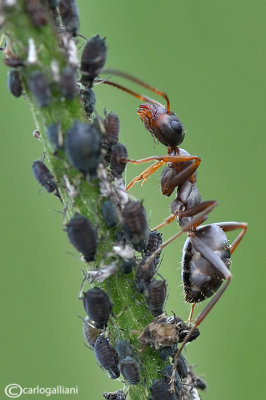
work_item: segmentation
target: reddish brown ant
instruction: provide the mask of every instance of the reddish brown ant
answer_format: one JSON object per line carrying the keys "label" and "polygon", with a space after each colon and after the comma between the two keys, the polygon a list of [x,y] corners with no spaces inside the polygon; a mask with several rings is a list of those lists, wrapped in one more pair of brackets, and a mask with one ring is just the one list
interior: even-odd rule
{"label": "reddish brown ant", "polygon": [[111,81],[98,79],[94,82],[99,82],[113,86],[126,92],[141,100],[149,102],[140,105],[137,112],[144,124],[146,129],[160,142],[164,145],[168,147],[168,156],[153,156],[138,160],[127,159],[126,161],[137,164],[152,161],[157,161],[146,169],[129,183],[126,188],[128,190],[137,182],[143,180],[143,184],[150,175],[166,163],[170,163],[168,167],[163,171],[161,180],[162,192],[165,196],[170,196],[175,188],[189,180],[193,185],[196,181],[196,176],[195,172],[199,165],[201,160],[196,156],[192,156],[184,150],[178,147],[183,141],[185,134],[183,126],[181,122],[178,118],[170,109],[170,102],[167,94],[155,88],[133,76],[124,72],[110,69],[107,69],[101,72],[122,77],[140,85],[163,97],[166,101],[166,108],[160,103],[146,96],[137,93],[121,85]]}

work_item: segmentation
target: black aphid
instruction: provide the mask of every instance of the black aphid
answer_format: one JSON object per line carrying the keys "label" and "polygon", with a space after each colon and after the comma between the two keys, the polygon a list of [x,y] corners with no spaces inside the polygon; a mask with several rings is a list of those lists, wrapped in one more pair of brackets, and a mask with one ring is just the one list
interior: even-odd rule
{"label": "black aphid", "polygon": [[50,8],[50,9],[54,10],[53,9],[57,8],[58,4],[58,0],[48,0],[48,4]]}
{"label": "black aphid", "polygon": [[146,263],[147,259],[145,257],[138,265],[136,271],[135,280],[136,278],[136,287],[139,292],[143,293],[145,289],[147,289],[151,282],[156,272],[156,267],[154,261],[150,262],[152,263]]}
{"label": "black aphid", "polygon": [[178,360],[177,368],[176,368],[178,373],[182,379],[186,378],[188,375],[188,365],[186,359],[182,356],[184,355],[180,354]]}
{"label": "black aphid", "polygon": [[[118,141],[120,122],[118,117],[115,113],[111,112],[107,114],[106,113],[103,123],[105,128],[105,132],[102,136],[102,151],[104,158],[105,161],[107,165],[111,162],[110,161],[112,153],[112,147],[116,145],[117,145]],[[122,150],[122,156],[126,156],[127,158],[127,153],[126,153],[124,148],[120,149],[121,152]],[[120,173],[118,170],[118,175],[122,176],[121,175],[124,169],[125,165],[123,162],[122,166],[122,170]],[[116,162],[113,166],[114,171],[116,168]],[[114,151],[117,152],[116,148]],[[115,162],[115,160],[112,161]]]}
{"label": "black aphid", "polygon": [[166,297],[167,290],[167,286],[165,281],[159,280],[153,280],[149,285],[146,292],[146,301],[148,306],[150,310],[154,316],[158,316],[163,313],[163,308]]}
{"label": "black aphid", "polygon": [[126,147],[123,144],[119,143],[112,147],[111,152],[110,165],[112,174],[114,177],[121,178],[124,171],[127,163],[125,160],[127,159],[128,155]]}
{"label": "black aphid", "polygon": [[112,305],[107,294],[101,289],[97,287],[93,287],[95,288],[91,289],[84,293],[83,302],[84,308],[86,312],[90,319],[94,321],[96,328],[101,329],[105,329],[107,325],[112,309]]}
{"label": "black aphid", "polygon": [[74,98],[76,94],[76,85],[77,77],[76,70],[70,66],[66,66],[63,70],[61,75],[60,78],[60,83],[62,96],[65,97],[66,100],[70,100]]}
{"label": "black aphid", "polygon": [[43,6],[40,0],[26,0],[26,8],[28,12],[30,18],[33,24],[38,28],[42,27],[42,26],[47,24],[47,18],[44,7]]}
{"label": "black aphid", "polygon": [[101,331],[93,326],[93,325],[88,316],[86,316],[83,321],[83,335],[86,342],[91,348],[94,348],[95,343]]}
{"label": "black aphid", "polygon": [[105,63],[106,57],[106,49],[105,40],[98,35],[97,35],[88,40],[82,53],[81,60],[81,73],[82,75],[81,80],[82,84],[88,87],[91,87],[95,78],[99,74],[103,67]]}
{"label": "black aphid", "polygon": [[28,79],[28,83],[30,91],[40,107],[45,107],[49,105],[51,101],[51,92],[46,77],[39,71],[34,71],[29,75]]}
{"label": "black aphid", "polygon": [[12,95],[13,95],[16,97],[20,97],[22,93],[23,89],[19,71],[15,70],[16,69],[11,69],[8,74],[8,88]]}
{"label": "black aphid", "polygon": [[[162,243],[162,235],[160,232],[156,231],[150,231],[148,241],[146,246],[144,250],[144,255],[147,257],[149,257],[152,253],[156,251]],[[159,262],[160,257],[160,253],[156,255],[156,256],[154,259],[154,263],[157,265]]]}
{"label": "black aphid", "polygon": [[119,377],[120,376],[120,372],[118,366],[118,355],[107,339],[102,336],[98,336],[98,337],[95,344],[94,349],[95,356],[97,361],[101,367],[109,372],[111,379],[115,379]]}
{"label": "black aphid", "polygon": [[130,345],[127,341],[123,340],[120,340],[116,341],[116,350],[118,354],[120,361],[128,356],[132,356],[131,350],[131,346]]}
{"label": "black aphid", "polygon": [[175,342],[174,344],[170,346],[162,347],[159,351],[159,357],[164,360],[166,360],[170,357],[174,357],[175,354],[177,350],[177,345]]}
{"label": "black aphid", "polygon": [[159,379],[161,380],[155,380],[150,388],[151,395],[151,399],[154,400],[178,400],[178,398],[176,394],[169,391],[170,390],[170,386],[168,382],[164,379]]}
{"label": "black aphid", "polygon": [[102,207],[102,211],[105,222],[108,228],[109,227],[114,227],[118,222],[118,217],[117,208],[115,204],[111,201],[110,200],[106,200],[103,204]]}
{"label": "black aphid", "polygon": [[115,392],[104,393],[103,396],[106,400],[126,400],[126,394],[122,391],[124,390],[119,390]]}
{"label": "black aphid", "polygon": [[118,116],[113,112],[109,112],[105,117],[104,122],[103,120],[106,133],[106,137],[105,139],[108,143],[109,145],[113,146],[117,144],[119,135],[120,123]]}
{"label": "black aphid", "polygon": [[141,203],[133,201],[129,201],[124,208],[122,212],[122,227],[125,233],[127,239],[138,252],[144,249],[146,245],[148,239],[149,231],[146,216],[145,210]]}
{"label": "black aphid", "polygon": [[72,36],[76,36],[78,35],[79,27],[79,17],[78,8],[76,3],[75,0],[59,0],[59,11],[61,16],[62,22],[67,32],[69,32]]}
{"label": "black aphid", "polygon": [[206,390],[207,386],[206,382],[203,379],[196,377],[194,384],[194,387],[198,389],[203,390],[203,391]]}
{"label": "black aphid", "polygon": [[121,265],[121,269],[122,273],[129,274],[127,273],[131,273],[136,264],[135,258],[131,258],[133,259],[124,260]]}
{"label": "black aphid", "polygon": [[94,260],[96,255],[97,247],[97,235],[96,231],[89,220],[89,219],[79,214],[75,214],[66,226],[68,236],[71,243],[84,257],[85,261],[89,262]]}
{"label": "black aphid", "polygon": [[[192,325],[187,325],[180,331],[179,338],[179,342],[183,342],[188,334],[192,328]],[[198,338],[200,334],[200,332],[198,328],[197,327],[189,339],[188,342],[190,342]]]}
{"label": "black aphid", "polygon": [[135,359],[131,357],[128,356],[126,357],[120,361],[119,365],[120,371],[127,382],[131,384],[132,385],[137,385],[140,381],[141,378],[140,373],[140,369],[139,365]]}
{"label": "black aphid", "polygon": [[65,145],[66,155],[71,165],[78,169],[82,172],[88,174],[91,179],[95,178],[97,169],[100,159],[100,150],[101,140],[99,134],[94,125],[90,124],[84,124],[76,120],[69,130],[66,135],[65,141]]}
{"label": "black aphid", "polygon": [[[163,377],[165,378],[168,383],[169,383],[172,376],[173,367],[170,364],[165,366],[162,372]],[[181,389],[182,385],[180,377],[177,371],[175,371],[175,387],[177,391]]]}
{"label": "black aphid", "polygon": [[90,117],[94,110],[96,102],[96,96],[94,91],[92,91],[94,90],[90,88],[88,89],[81,90],[81,99],[86,113],[88,117]]}
{"label": "black aphid", "polygon": [[42,186],[50,193],[55,192],[54,194],[61,199],[58,189],[57,182],[56,184],[55,178],[47,167],[43,162],[39,160],[35,160],[32,165],[32,170],[34,175],[36,179],[39,183]]}
{"label": "black aphid", "polygon": [[56,123],[49,125],[46,130],[47,137],[49,141],[54,149],[55,150],[62,149],[63,147],[63,137],[62,133],[60,129],[60,125]]}

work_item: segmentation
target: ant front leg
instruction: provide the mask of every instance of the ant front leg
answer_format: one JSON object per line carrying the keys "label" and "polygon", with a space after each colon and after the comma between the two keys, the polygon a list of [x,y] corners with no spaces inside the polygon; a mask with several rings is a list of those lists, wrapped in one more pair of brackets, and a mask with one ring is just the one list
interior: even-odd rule
{"label": "ant front leg", "polygon": [[139,164],[151,161],[158,161],[146,169],[139,175],[136,177],[127,185],[126,190],[128,190],[137,182],[143,180],[143,184],[147,179],[147,178],[163,165],[167,163],[171,163],[176,164],[184,162],[195,161],[180,172],[177,172],[175,178],[178,183],[175,185],[177,186],[183,182],[191,176],[195,171],[198,167],[201,161],[200,157],[194,156],[153,156],[138,160],[127,159],[126,161],[132,163]]}

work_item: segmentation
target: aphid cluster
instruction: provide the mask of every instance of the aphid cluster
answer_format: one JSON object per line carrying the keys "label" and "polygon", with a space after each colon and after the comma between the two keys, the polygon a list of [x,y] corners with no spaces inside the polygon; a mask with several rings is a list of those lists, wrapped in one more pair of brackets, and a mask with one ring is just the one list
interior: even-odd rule
{"label": "aphid cluster", "polygon": [[[163,399],[176,400],[194,392],[193,398],[198,398],[197,389],[205,390],[206,383],[195,376],[181,353],[185,345],[199,337],[198,327],[225,291],[231,280],[230,264],[231,256],[246,232],[247,223],[230,222],[202,225],[212,210],[217,205],[216,201],[203,201],[198,189],[196,171],[201,161],[198,156],[192,156],[179,146],[185,138],[185,130],[180,120],[170,109],[169,98],[165,93],[126,73],[114,70],[102,70],[105,64],[107,51],[105,39],[97,35],[87,40],[82,49],[79,63],[76,41],[79,34],[79,15],[75,0],[51,0],[46,3],[39,0],[26,0],[25,6],[31,22],[35,28],[41,30],[51,20],[58,33],[67,65],[61,68],[55,59],[44,72],[38,61],[38,50],[32,38],[28,40],[27,56],[22,59],[11,53],[8,43],[4,50],[4,62],[9,67],[8,86],[11,93],[17,98],[23,93],[22,76],[27,89],[36,105],[42,110],[51,107],[54,100],[68,102],[79,99],[88,118],[86,122],[76,119],[67,129],[54,113],[44,130],[53,155],[63,162],[71,173],[71,182],[67,175],[58,183],[43,161],[35,160],[32,167],[35,178],[49,193],[53,193],[61,199],[58,187],[67,191],[72,201],[79,195],[79,183],[89,182],[98,187],[100,193],[99,202],[91,212],[94,217],[93,223],[77,209],[77,203],[73,201],[72,206],[77,211],[64,226],[70,242],[86,263],[81,297],[86,315],[83,321],[83,332],[86,343],[93,351],[98,364],[114,379],[120,377],[130,387],[144,382],[141,354],[148,345],[157,353],[165,368],[153,374],[158,378],[150,382],[149,395],[151,400]],[[96,101],[94,83],[103,83],[120,89],[145,102],[138,107],[138,114],[151,135],[167,148],[167,156],[152,156],[139,160],[129,159],[127,149],[119,140],[120,122],[115,112],[105,112],[104,118],[93,114]],[[187,324],[177,316],[168,317],[165,312],[167,284],[163,277],[158,280],[161,250],[183,233],[187,234],[182,256],[182,278],[185,300],[193,305]],[[130,197],[127,191],[139,181],[144,181],[161,166],[165,166],[161,176],[161,194],[170,197],[176,189],[175,197],[171,204],[171,215],[161,224],[151,230],[148,225],[146,213],[142,203]],[[130,339],[132,333],[116,329],[116,321],[121,313],[127,315],[129,305],[124,305],[116,315],[109,283],[122,276],[127,286],[134,289],[135,297],[132,303],[142,300],[150,321],[135,339],[139,351],[132,350]],[[116,75],[138,84],[164,98],[166,107],[154,100],[139,94],[115,82],[97,78],[101,72]],[[123,175],[127,163],[141,164],[150,161],[155,161],[125,187]],[[160,228],[176,219],[180,227],[177,234],[163,243]],[[192,324],[192,318],[195,304],[212,296],[211,300]],[[111,400],[125,400],[127,395],[121,390],[114,393],[105,393],[104,398]],[[240,229],[240,233],[230,246],[226,236],[226,232]],[[104,241],[112,243],[112,248],[105,252]],[[86,283],[93,284],[87,291],[82,291]],[[27,66],[31,66],[30,73],[26,73]],[[104,287],[94,286],[100,284],[104,282]]]}

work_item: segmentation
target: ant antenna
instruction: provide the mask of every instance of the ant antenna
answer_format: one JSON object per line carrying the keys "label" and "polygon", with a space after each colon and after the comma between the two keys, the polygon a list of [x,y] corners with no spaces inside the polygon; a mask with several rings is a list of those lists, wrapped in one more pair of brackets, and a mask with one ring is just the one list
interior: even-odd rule
{"label": "ant antenna", "polygon": [[156,88],[153,87],[141,80],[135,77],[134,76],[123,71],[118,70],[114,69],[105,69],[101,71],[101,73],[114,75],[119,76],[135,83],[151,91],[164,98],[166,101],[167,107],[166,105],[167,113],[168,114],[170,114],[170,101],[166,93],[161,91]]}
{"label": "ant antenna", "polygon": [[96,83],[100,83],[110,85],[124,91],[129,94],[143,101],[145,101],[164,107],[162,104],[151,98],[150,97],[139,94],[119,84],[109,80],[99,79],[95,79],[94,82]]}

